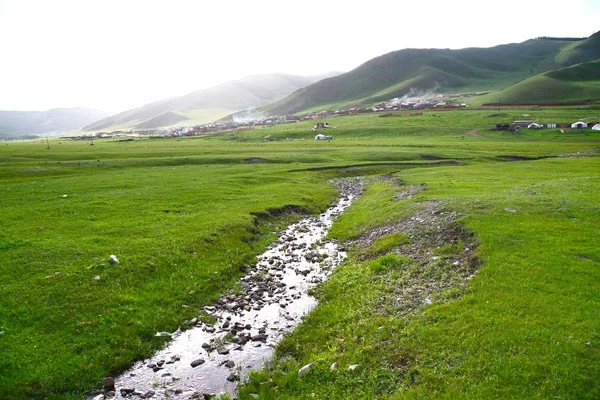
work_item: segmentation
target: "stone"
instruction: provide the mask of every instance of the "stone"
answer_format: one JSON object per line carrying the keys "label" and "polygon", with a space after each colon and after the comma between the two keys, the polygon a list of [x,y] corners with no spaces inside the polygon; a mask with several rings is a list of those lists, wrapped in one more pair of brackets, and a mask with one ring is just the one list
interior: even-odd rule
{"label": "stone", "polygon": [[360,364],[352,364],[354,365],[350,365],[348,368],[349,371],[353,371],[357,369],[358,368]]}
{"label": "stone", "polygon": [[193,361],[192,361],[190,365],[194,368],[205,363],[205,360],[200,358],[201,359],[197,359]]}
{"label": "stone", "polygon": [[114,265],[119,264],[119,261],[115,255],[110,255],[109,259],[109,263]]}
{"label": "stone", "polygon": [[92,398],[92,400],[103,400],[105,399],[105,395],[104,394],[100,394]]}
{"label": "stone", "polygon": [[115,382],[114,378],[110,377],[105,377],[102,382],[103,388],[105,392],[114,391],[115,391]]}
{"label": "stone", "polygon": [[298,372],[298,377],[300,378],[307,374],[311,368],[312,367],[312,363],[309,363],[301,368]]}
{"label": "stone", "polygon": [[224,346],[219,346],[217,349],[217,353],[222,355],[226,355],[229,354],[230,351],[229,348],[228,348]]}
{"label": "stone", "polygon": [[93,281],[94,280],[98,281],[102,279],[101,278],[98,274],[97,276],[93,277]]}
{"label": "stone", "polygon": [[232,360],[228,360],[224,365],[228,368],[234,368],[235,366],[235,362]]}
{"label": "stone", "polygon": [[134,393],[135,389],[133,388],[121,388],[120,391],[121,396],[125,397],[129,394],[130,394]]}
{"label": "stone", "polygon": [[337,369],[337,362],[335,362],[331,364],[330,369],[331,371],[332,369],[332,371]]}
{"label": "stone", "polygon": [[231,373],[227,378],[228,381],[233,382],[239,380],[239,375],[236,373]]}

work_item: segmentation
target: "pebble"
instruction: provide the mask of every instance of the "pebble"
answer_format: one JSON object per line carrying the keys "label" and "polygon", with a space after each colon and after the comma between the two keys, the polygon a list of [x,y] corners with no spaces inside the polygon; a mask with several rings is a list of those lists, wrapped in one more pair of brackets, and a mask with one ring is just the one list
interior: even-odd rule
{"label": "pebble", "polygon": [[203,359],[197,359],[191,362],[191,366],[194,368],[205,363],[205,360]]}
{"label": "pebble", "polygon": [[301,368],[298,372],[298,377],[300,378],[307,374],[311,368],[312,367],[312,363],[309,363]]}

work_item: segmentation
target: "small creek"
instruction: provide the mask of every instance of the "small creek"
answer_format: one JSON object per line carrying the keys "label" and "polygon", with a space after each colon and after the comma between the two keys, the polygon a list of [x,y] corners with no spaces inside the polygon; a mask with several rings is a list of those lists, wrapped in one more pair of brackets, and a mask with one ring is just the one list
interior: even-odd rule
{"label": "small creek", "polygon": [[244,380],[251,370],[260,369],[272,358],[275,346],[286,332],[293,330],[301,321],[303,315],[307,314],[317,304],[316,299],[308,294],[309,289],[323,281],[347,255],[338,249],[336,241],[322,241],[335,219],[350,205],[356,194],[342,188],[341,198],[318,217],[309,217],[289,226],[267,250],[258,257],[258,262],[240,282],[241,289],[238,293],[222,297],[212,306],[205,307],[204,312],[216,318],[215,324],[205,324],[194,319],[190,322],[194,328],[173,334],[173,339],[168,346],[158,352],[150,359],[137,363],[130,369],[115,379],[116,398],[179,398],[184,399],[209,397],[209,394],[235,394],[237,383]]}

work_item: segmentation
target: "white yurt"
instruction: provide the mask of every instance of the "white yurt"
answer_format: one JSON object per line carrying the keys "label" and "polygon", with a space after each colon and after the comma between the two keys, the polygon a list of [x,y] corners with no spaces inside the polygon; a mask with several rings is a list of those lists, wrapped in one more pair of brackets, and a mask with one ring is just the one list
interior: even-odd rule
{"label": "white yurt", "polygon": [[571,128],[587,128],[587,123],[579,121],[572,124],[571,123]]}
{"label": "white yurt", "polygon": [[600,123],[597,124],[592,127],[592,130],[600,131]]}

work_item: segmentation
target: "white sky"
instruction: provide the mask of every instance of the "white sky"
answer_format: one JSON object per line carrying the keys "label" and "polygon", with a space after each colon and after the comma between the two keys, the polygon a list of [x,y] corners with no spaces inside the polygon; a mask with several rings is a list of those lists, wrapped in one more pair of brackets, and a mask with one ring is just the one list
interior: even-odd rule
{"label": "white sky", "polygon": [[200,0],[194,1],[164,0],[0,0],[0,110],[43,110],[59,107],[84,107],[117,112],[251,75],[278,72],[307,75],[333,71],[348,71],[376,56],[405,48],[446,48],[487,47],[521,41],[540,36],[586,37],[600,29],[600,0],[504,0],[493,2],[478,0],[352,1],[304,0],[293,2],[282,0]]}

